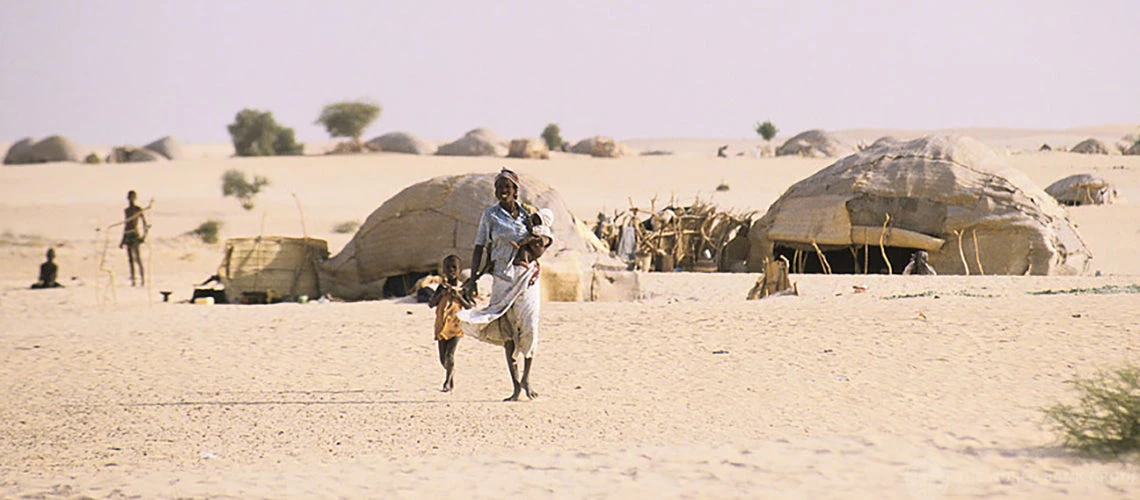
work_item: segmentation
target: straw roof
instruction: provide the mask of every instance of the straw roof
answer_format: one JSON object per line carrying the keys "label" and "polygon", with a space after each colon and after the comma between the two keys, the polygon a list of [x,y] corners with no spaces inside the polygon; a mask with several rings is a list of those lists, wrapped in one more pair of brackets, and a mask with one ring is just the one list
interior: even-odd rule
{"label": "straw roof", "polygon": [[14,165],[28,163],[28,152],[34,144],[34,140],[29,137],[20,140],[13,144],[8,150],[4,159],[4,164]]}
{"label": "straw roof", "polygon": [[[776,156],[787,156],[830,157],[837,156],[849,149],[830,134],[822,130],[807,130],[789,139],[776,150]],[[892,138],[884,138],[892,141]]]}
{"label": "straw roof", "polygon": [[445,156],[505,156],[506,148],[502,139],[490,129],[478,128],[467,132],[464,136],[457,140],[439,147],[435,154]]}
{"label": "straw roof", "polygon": [[1062,204],[1072,206],[1095,204],[1110,204],[1115,202],[1117,198],[1117,191],[1110,183],[1102,178],[1089,174],[1076,174],[1056,181],[1045,189],[1046,193]]}
{"label": "straw roof", "polygon": [[165,136],[146,145],[145,149],[155,152],[170,160],[179,160],[185,158],[181,143],[177,140],[170,136]]}
{"label": "straw roof", "polygon": [[[386,278],[413,273],[428,273],[436,271],[443,257],[453,253],[461,257],[465,267],[469,267],[478,223],[483,211],[496,203],[493,194],[495,173],[437,177],[408,187],[385,202],[373,212],[341,252],[322,264],[321,290],[347,300],[379,298],[378,292]],[[570,213],[560,195],[550,186],[528,175],[521,174],[520,201],[535,207],[551,209],[554,213],[554,244],[542,258],[545,295],[547,287],[561,286],[570,296],[546,297],[551,300],[587,300],[615,294],[608,278],[616,278],[618,286],[624,286],[622,280],[633,280],[633,290],[618,290],[617,297],[628,299],[637,297],[636,278],[621,274],[626,265],[609,256],[591,232]],[[560,275],[558,279],[546,280],[547,273]],[[606,273],[607,279],[596,280],[599,273]]]}
{"label": "straw roof", "polygon": [[388,133],[377,137],[371,140],[366,144],[367,148],[376,151],[390,152],[419,155],[432,155],[436,154],[437,148],[435,145],[408,132],[398,131]]}
{"label": "straw roof", "polygon": [[509,146],[508,157],[515,158],[546,159],[550,158],[550,152],[545,142],[537,139],[525,138],[520,139],[515,139],[511,141]]}
{"label": "straw roof", "polygon": [[10,148],[5,160],[5,164],[27,164],[57,162],[79,162],[81,158],[76,145],[66,137],[58,135],[53,135],[31,145],[31,138],[25,139],[18,142]]}
{"label": "straw roof", "polygon": [[1083,154],[1109,154],[1109,150],[1100,140],[1093,138],[1089,138],[1075,145],[1070,151]]}
{"label": "straw roof", "polygon": [[571,147],[571,152],[578,154],[588,154],[594,157],[611,158],[617,158],[629,154],[629,148],[623,144],[616,141],[611,137],[605,136],[593,136],[581,140]]}
{"label": "straw roof", "polygon": [[[906,142],[882,143],[844,158],[790,187],[751,228],[752,251],[748,267],[759,271],[765,258],[772,259],[777,246],[811,253],[817,245],[823,251],[883,246],[926,250],[939,274],[979,274],[979,263],[986,274],[1072,274],[1085,272],[1091,255],[1060,206],[1020,172],[1007,166],[1002,158],[977,140],[955,136],[929,136]],[[882,228],[888,213],[891,219],[885,234]]]}

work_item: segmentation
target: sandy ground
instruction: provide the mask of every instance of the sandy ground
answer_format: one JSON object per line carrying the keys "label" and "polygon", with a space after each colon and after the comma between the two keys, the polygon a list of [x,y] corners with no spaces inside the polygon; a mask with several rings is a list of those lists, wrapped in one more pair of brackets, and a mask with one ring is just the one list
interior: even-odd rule
{"label": "sandy ground", "polygon": [[[259,306],[200,306],[161,302],[156,290],[172,290],[178,302],[217,267],[222,249],[181,235],[210,217],[224,222],[223,236],[302,233],[294,192],[302,202],[306,232],[339,249],[351,236],[331,232],[340,221],[361,221],[384,200],[411,183],[436,175],[511,167],[539,176],[559,188],[578,217],[652,199],[710,197],[725,208],[762,211],[790,184],[829,164],[831,159],[712,159],[715,146],[698,153],[699,140],[655,141],[682,152],[675,156],[600,160],[560,155],[550,161],[405,157],[396,155],[251,159],[202,158],[156,165],[0,167],[0,497],[387,497],[532,495],[574,497],[663,495],[673,497],[1135,497],[1140,488],[1140,468],[1135,463],[1088,461],[1058,448],[1039,408],[1073,398],[1065,379],[1140,361],[1140,264],[1133,258],[1140,234],[1140,158],[1053,153],[1011,154],[1010,161],[1042,186],[1071,173],[1095,172],[1118,184],[1124,204],[1071,209],[1101,277],[1003,277],[795,276],[802,297],[745,302],[755,274],[644,274],[644,300],[633,303],[546,303],[534,378],[540,399],[515,405],[499,401],[510,389],[501,351],[468,339],[459,345],[456,393],[437,392],[443,376],[431,337],[432,310],[406,301]],[[96,284],[105,235],[94,230],[119,219],[127,188],[153,199],[152,289],[126,287],[123,252],[110,248],[118,295],[100,308]],[[273,183],[249,213],[220,196],[219,177],[228,167],[266,175]],[[65,289],[27,291],[47,245],[57,246]],[[1025,136],[1079,137],[1088,131],[1006,131],[1009,143]],[[712,191],[723,180],[731,191]]]}

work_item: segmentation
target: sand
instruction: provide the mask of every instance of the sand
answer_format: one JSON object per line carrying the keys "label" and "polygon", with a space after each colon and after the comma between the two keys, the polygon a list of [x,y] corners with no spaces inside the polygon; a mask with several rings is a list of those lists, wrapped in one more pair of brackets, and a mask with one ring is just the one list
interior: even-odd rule
{"label": "sand", "polygon": [[[455,393],[439,393],[443,377],[432,340],[432,310],[404,300],[239,306],[181,305],[221,260],[221,248],[182,235],[210,217],[224,222],[222,237],[275,234],[325,237],[335,253],[351,236],[331,232],[336,223],[362,219],[401,188],[431,176],[511,167],[540,177],[558,188],[579,218],[649,200],[710,198],[723,207],[762,211],[789,185],[834,161],[825,159],[713,157],[718,140],[631,140],[637,148],[665,145],[678,155],[605,160],[558,154],[550,161],[413,157],[396,155],[239,159],[214,156],[219,145],[187,145],[194,159],[153,165],[0,167],[0,452],[0,497],[386,497],[538,495],[542,496],[799,497],[1134,497],[1140,486],[1140,469],[1134,462],[1085,460],[1059,447],[1039,408],[1074,398],[1066,379],[1140,361],[1140,265],[1134,258],[1140,230],[1140,157],[1024,152],[1008,159],[1042,186],[1072,173],[1094,172],[1118,184],[1123,204],[1069,209],[1102,275],[1081,277],[1009,277],[793,276],[803,296],[745,302],[755,274],[643,274],[644,300],[632,303],[546,303],[534,377],[539,400],[503,404],[510,387],[500,350],[467,338],[459,346]],[[126,189],[138,189],[143,205],[153,196],[152,289],[127,287],[125,259],[112,233],[108,264],[115,272],[117,297],[100,308],[95,284],[105,233],[94,231],[120,219]],[[268,176],[273,183],[249,212],[220,196],[219,177],[229,167]],[[47,245],[56,245],[65,289],[27,291]],[[1048,137],[1075,143],[1089,131],[978,131],[990,145]],[[162,303],[157,290],[171,290],[173,303]],[[1033,294],[1075,288],[1085,293]],[[293,193],[305,211],[303,227]]]}

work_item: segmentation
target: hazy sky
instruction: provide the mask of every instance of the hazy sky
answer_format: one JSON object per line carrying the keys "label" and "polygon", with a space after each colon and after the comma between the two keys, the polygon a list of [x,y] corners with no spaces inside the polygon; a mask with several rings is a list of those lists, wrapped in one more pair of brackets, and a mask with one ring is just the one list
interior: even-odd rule
{"label": "hazy sky", "polygon": [[778,1],[408,1],[0,0],[0,142],[61,132],[82,144],[140,144],[169,133],[187,142],[227,142],[226,126],[244,106],[270,110],[302,140],[327,140],[324,130],[312,123],[324,104],[343,99],[372,98],[385,108],[366,136],[404,129],[431,139],[451,139],[476,126],[491,127],[506,137],[536,136],[547,122],[558,122],[568,139],[601,133],[618,137],[750,137],[753,122],[771,118],[784,134],[812,128],[1007,126],[1053,128],[1140,121],[1140,1]]}

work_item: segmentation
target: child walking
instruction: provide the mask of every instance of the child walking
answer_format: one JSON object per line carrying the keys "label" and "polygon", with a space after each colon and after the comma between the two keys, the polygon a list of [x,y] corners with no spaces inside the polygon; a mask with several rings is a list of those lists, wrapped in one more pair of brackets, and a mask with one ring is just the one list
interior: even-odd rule
{"label": "child walking", "polygon": [[457,314],[462,309],[468,309],[474,306],[474,301],[467,291],[461,289],[459,280],[460,258],[455,255],[449,255],[442,260],[441,271],[443,281],[438,286],[428,302],[429,307],[436,308],[436,317],[434,326],[435,336],[438,345],[440,362],[445,370],[445,378],[441,392],[449,392],[453,389],[454,357],[459,340],[463,335]]}

